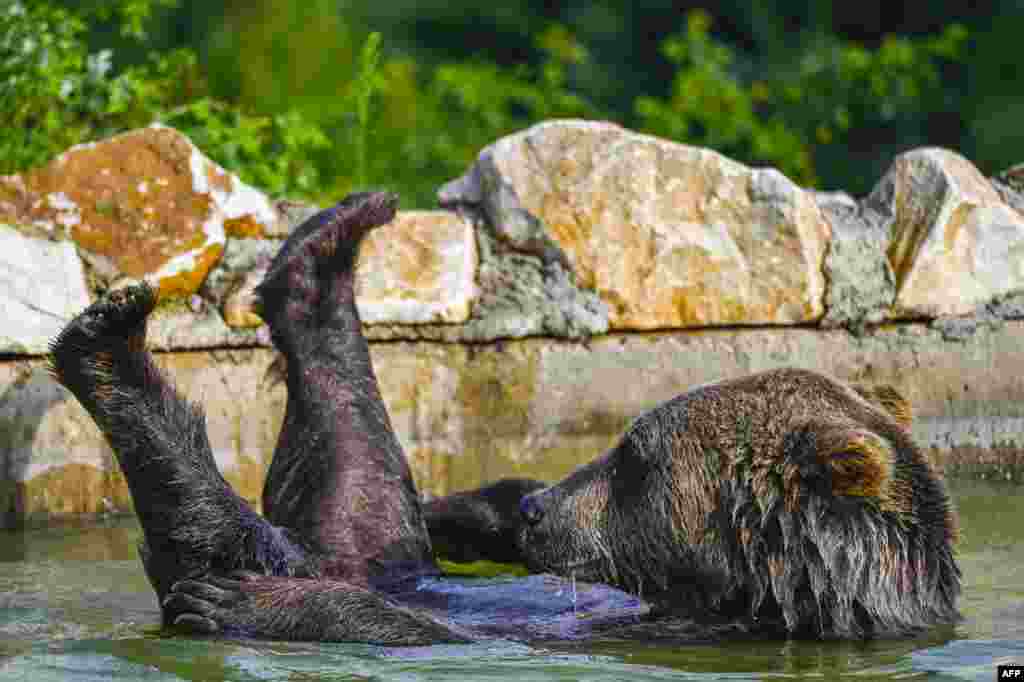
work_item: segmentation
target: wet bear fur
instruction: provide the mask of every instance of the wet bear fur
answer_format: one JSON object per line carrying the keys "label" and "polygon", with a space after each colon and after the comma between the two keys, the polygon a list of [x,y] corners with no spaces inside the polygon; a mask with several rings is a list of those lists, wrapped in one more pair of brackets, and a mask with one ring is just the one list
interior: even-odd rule
{"label": "wet bear fur", "polygon": [[545,483],[533,479],[511,478],[504,479],[476,490],[457,493],[427,501],[424,506],[425,519],[435,555],[456,562],[471,562],[483,559],[506,563],[522,563],[525,559],[519,548],[518,540],[523,524],[519,503],[526,495],[546,487]]}
{"label": "wet bear fur", "polygon": [[357,248],[365,233],[393,219],[398,199],[386,193],[355,194],[297,227],[275,258],[259,290],[263,315],[288,366],[288,400],[285,419],[265,485],[262,516],[234,492],[218,470],[209,443],[202,411],[181,397],[145,350],[146,320],[158,301],[155,290],[144,283],[108,293],[73,319],[51,344],[50,367],[56,379],[75,395],[108,440],[126,478],[143,532],[142,561],[160,602],[164,622],[197,632],[288,639],[413,644],[466,640],[470,637],[427,613],[402,606],[389,597],[417,578],[438,574],[413,480],[381,399],[354,300],[353,275]]}
{"label": "wet bear fur", "polygon": [[523,498],[519,548],[531,569],[602,582],[639,594],[660,612],[714,625],[731,623],[747,631],[795,636],[854,638],[902,635],[956,621],[960,576],[954,554],[958,521],[943,483],[909,433],[910,405],[890,387],[854,387],[811,371],[781,369],[698,387],[638,417],[613,449],[554,485]]}

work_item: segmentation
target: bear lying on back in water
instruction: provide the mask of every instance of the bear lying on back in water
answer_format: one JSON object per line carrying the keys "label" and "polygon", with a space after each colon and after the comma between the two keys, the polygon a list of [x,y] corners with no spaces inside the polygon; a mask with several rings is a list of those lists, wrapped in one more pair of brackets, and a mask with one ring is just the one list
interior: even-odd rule
{"label": "bear lying on back in water", "polygon": [[[530,638],[578,636],[592,626],[633,620],[649,611],[648,604],[611,586],[582,583],[569,605],[569,580],[540,575],[477,590],[438,579],[424,513],[381,398],[353,298],[353,273],[358,243],[368,231],[393,219],[397,199],[380,193],[354,195],[303,224],[290,235],[258,289],[264,318],[288,365],[286,417],[264,488],[262,517],[232,491],[215,467],[201,412],[179,397],[144,349],[146,319],[156,301],[146,284],[113,292],[78,315],[53,342],[53,374],[83,403],[107,438],[126,477],[144,533],[143,563],[161,602],[165,621],[199,632],[292,639],[419,644],[497,635]],[[651,601],[660,612],[696,622],[698,634],[732,622],[742,631],[854,637],[899,634],[955,619],[959,574],[951,551],[956,526],[945,490],[899,420],[901,402],[885,393],[861,393],[814,373],[785,369],[696,389],[638,418],[613,450],[548,489],[528,480],[500,484],[430,504],[426,518],[446,551],[502,560],[523,557],[532,569],[620,586]]]}

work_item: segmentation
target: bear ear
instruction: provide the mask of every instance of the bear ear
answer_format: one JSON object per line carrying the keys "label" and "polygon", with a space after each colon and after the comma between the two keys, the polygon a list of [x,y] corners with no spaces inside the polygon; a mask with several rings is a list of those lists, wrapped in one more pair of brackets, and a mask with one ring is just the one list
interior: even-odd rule
{"label": "bear ear", "polygon": [[888,384],[865,385],[861,384],[851,384],[851,386],[860,396],[873,405],[880,408],[892,416],[899,425],[907,429],[912,426],[913,416],[913,409],[911,403],[894,387]]}
{"label": "bear ear", "polygon": [[892,477],[893,459],[892,447],[884,438],[873,432],[862,428],[838,426],[818,434],[818,459],[831,470],[833,493],[837,496],[848,496],[880,499],[884,497],[889,483]]}
{"label": "bear ear", "polygon": [[[825,478],[834,496],[863,498],[877,502],[882,509],[892,509],[894,501],[892,497],[895,487],[893,483],[894,454],[892,445],[882,436],[858,424],[813,417],[796,429],[790,442],[796,449],[788,453],[789,461],[804,463],[797,466],[804,484],[810,483],[809,478]],[[787,476],[786,489],[787,506],[794,510],[797,503],[799,482]]]}

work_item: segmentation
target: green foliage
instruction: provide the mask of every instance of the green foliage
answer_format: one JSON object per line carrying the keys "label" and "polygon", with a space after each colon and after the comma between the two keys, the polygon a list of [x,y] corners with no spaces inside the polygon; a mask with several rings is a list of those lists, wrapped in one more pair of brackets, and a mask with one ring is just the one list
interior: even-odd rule
{"label": "green foliage", "polygon": [[[88,51],[88,22],[117,20],[124,39],[141,45],[155,9],[175,4],[175,0],[127,0],[89,5],[75,12],[39,0],[30,6],[15,2],[6,10],[9,20],[0,25],[0,87],[0,118],[9,124],[0,129],[0,172],[13,172],[40,165],[70,146],[157,121],[181,130],[215,161],[268,192],[326,202],[355,188],[378,184],[400,191],[407,205],[432,206],[437,185],[461,173],[483,145],[544,117],[593,115],[597,112],[567,87],[566,69],[586,59],[586,52],[563,27],[552,27],[537,38],[537,47],[546,57],[538,68],[503,68],[485,62],[446,63],[425,69],[402,57],[383,58],[380,34],[369,34],[358,53],[327,44],[348,33],[331,3],[317,1],[305,6],[304,24],[331,27],[328,31],[307,30],[301,61],[316,74],[311,80],[274,70],[287,67],[287,60],[254,62],[273,83],[269,99],[252,90],[264,81],[234,83],[235,90],[218,96],[190,48],[151,53],[145,61],[116,71],[111,50]],[[250,44],[235,46],[246,54],[273,53],[282,37],[271,15],[282,8],[277,0],[266,0],[267,22],[257,21],[250,27]],[[279,20],[301,29],[299,15],[292,13]],[[312,81],[318,90],[314,93],[289,84]],[[343,60],[351,56],[351,63],[326,64],[323,55]],[[316,94],[334,81],[332,98]],[[278,105],[257,110],[256,104],[266,99]]]}
{"label": "green foliage", "polygon": [[83,114],[65,111],[64,102],[70,98],[80,99],[87,106],[92,93],[99,89],[110,66],[109,52],[89,56],[80,38],[85,26],[80,20],[58,9],[15,2],[0,6],[0,89],[0,173],[33,164],[47,157],[53,145],[59,148],[81,139]]}
{"label": "green foliage", "polygon": [[685,32],[664,42],[663,53],[677,68],[669,98],[641,97],[636,100],[636,113],[642,127],[650,132],[697,145],[708,146],[747,163],[775,166],[800,183],[816,185],[815,155],[824,146],[846,143],[842,137],[857,127],[890,124],[895,118],[920,116],[938,92],[940,63],[962,59],[967,33],[959,24],[950,26],[939,36],[915,40],[888,36],[877,49],[831,39],[806,50],[794,69],[758,72],[756,78],[742,77],[735,68],[736,52],[710,35],[711,17],[701,10],[689,13]]}
{"label": "green foliage", "polygon": [[940,85],[939,67],[942,63],[960,61],[964,56],[967,34],[962,26],[955,24],[946,28],[942,34],[917,40],[887,36],[874,51],[857,44],[829,41],[811,52],[800,62],[799,69],[786,80],[773,85],[781,85],[782,102],[778,105],[792,122],[806,131],[814,130],[814,139],[824,144],[831,143],[834,134],[845,132],[857,125],[891,123],[896,119],[920,115],[937,93]]}
{"label": "green foliage", "polygon": [[355,140],[354,145],[356,149],[356,183],[363,186],[367,184],[367,145],[371,123],[370,114],[371,99],[378,83],[377,71],[380,58],[380,47],[381,37],[379,33],[371,33],[366,40],[360,58],[360,68],[353,87],[353,96],[356,111]]}
{"label": "green foliage", "polygon": [[197,146],[223,166],[239,173],[243,180],[256,186],[273,195],[317,197],[322,189],[323,183],[318,154],[330,147],[330,141],[321,128],[295,111],[266,116],[248,114],[235,107],[207,98],[201,98],[160,116],[161,122],[187,134]]}
{"label": "green foliage", "polygon": [[102,0],[96,0],[95,4],[88,5],[80,11],[81,16],[88,21],[95,21],[108,22],[112,20],[117,20],[120,34],[125,37],[141,41],[149,37],[148,25],[153,17],[154,11],[159,8],[171,8],[177,6],[181,0],[118,0],[114,2],[109,2]]}
{"label": "green foliage", "polygon": [[114,73],[111,50],[89,51],[86,43],[87,19],[117,19],[121,34],[140,41],[145,35],[143,27],[155,4],[168,5],[170,0],[130,0],[103,4],[78,15],[45,2],[22,2],[15,0],[0,3],[0,123],[0,172],[11,172],[42,163],[69,146],[151,121],[154,113],[190,97],[192,87],[199,79],[194,56],[183,50],[153,56],[149,64]]}
{"label": "green foliage", "polygon": [[[163,12],[173,12],[180,0],[77,0],[74,10],[62,8],[60,0],[0,0],[0,167],[1,174],[38,166],[70,146],[157,121],[179,128],[213,159],[268,192],[326,202],[357,188],[380,186],[399,191],[405,206],[432,207],[437,186],[465,171],[482,148],[500,137],[545,119],[564,117],[610,118],[661,136],[715,149],[748,164],[776,166],[800,183],[817,184],[821,168],[845,160],[864,131],[914,128],[944,95],[942,69],[965,59],[966,31],[957,25],[925,38],[888,37],[872,48],[819,33],[765,65],[714,37],[709,14],[691,11],[682,32],[666,40],[660,49],[675,69],[668,92],[639,95],[626,115],[602,108],[578,89],[574,75],[593,68],[591,53],[566,26],[550,23],[523,46],[537,57],[506,67],[478,57],[425,62],[384,50],[378,32],[366,37],[331,0],[259,0],[230,7],[205,45],[203,63],[191,46],[146,53]],[[115,44],[119,51],[89,48],[99,35],[99,44]],[[96,27],[116,26],[115,39]]]}
{"label": "green foliage", "polygon": [[482,148],[502,137],[546,118],[598,116],[602,113],[568,87],[566,73],[571,66],[586,59],[586,52],[563,28],[555,26],[541,33],[536,42],[543,59],[538,67],[519,66],[506,68],[482,61],[444,62],[431,69],[419,67],[409,59],[393,58],[384,64],[375,132],[375,162],[371,180],[390,183],[401,191],[411,205],[428,207],[436,204],[435,192],[441,184],[463,173]]}
{"label": "green foliage", "polygon": [[322,158],[331,141],[322,129],[295,110],[269,114],[254,114],[244,107],[211,98],[193,50],[179,49],[150,55],[147,61],[114,73],[111,51],[88,52],[86,20],[118,20],[120,34],[133,41],[143,41],[154,7],[174,5],[175,0],[122,0],[87,7],[77,14],[43,2],[7,4],[0,28],[0,119],[7,124],[0,128],[0,172],[13,172],[40,165],[70,146],[159,121],[183,131],[212,158],[271,193],[315,197],[323,190]]}

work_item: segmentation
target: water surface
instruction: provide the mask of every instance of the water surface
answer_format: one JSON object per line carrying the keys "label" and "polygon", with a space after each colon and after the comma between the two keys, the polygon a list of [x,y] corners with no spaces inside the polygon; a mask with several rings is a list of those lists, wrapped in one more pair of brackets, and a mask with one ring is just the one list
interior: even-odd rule
{"label": "water surface", "polygon": [[955,479],[949,485],[960,510],[962,531],[959,559],[964,575],[963,622],[913,639],[864,643],[747,641],[712,644],[601,641],[528,647],[507,641],[401,649],[349,644],[304,644],[223,641],[164,636],[159,629],[159,611],[135,553],[140,530],[131,519],[83,528],[68,527],[0,533],[0,680],[393,680],[669,680],[844,678],[860,680],[995,680],[996,664],[1024,662],[1024,487]]}

